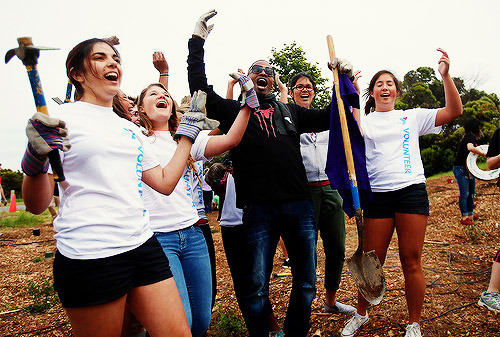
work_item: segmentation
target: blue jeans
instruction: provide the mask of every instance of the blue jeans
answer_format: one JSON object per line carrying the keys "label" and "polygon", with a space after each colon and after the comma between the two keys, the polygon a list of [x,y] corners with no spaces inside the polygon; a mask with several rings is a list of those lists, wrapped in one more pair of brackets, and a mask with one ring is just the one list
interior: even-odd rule
{"label": "blue jeans", "polygon": [[244,269],[241,288],[240,306],[251,337],[267,337],[269,332],[268,317],[270,310],[268,303],[269,289],[269,281],[273,266],[273,259],[280,235],[285,242],[291,263],[292,281],[292,288],[284,326],[285,335],[289,337],[298,336],[302,337],[307,336],[310,326],[311,305],[316,292],[316,252],[317,230],[313,205],[310,200],[268,203],[253,203],[245,207],[243,215],[243,241],[244,259],[240,262]]}
{"label": "blue jeans", "polygon": [[210,262],[206,243],[205,239],[200,228],[196,226],[191,226],[183,229],[171,232],[160,232],[155,234],[169,260],[171,270],[179,292],[192,334],[194,337],[203,335],[209,327],[211,316],[211,309],[212,287]]}
{"label": "blue jeans", "polygon": [[476,181],[474,177],[470,175],[465,166],[453,166],[453,172],[455,176],[457,183],[459,187],[459,206],[462,216],[469,216],[473,215],[474,203],[474,198],[476,191]]}

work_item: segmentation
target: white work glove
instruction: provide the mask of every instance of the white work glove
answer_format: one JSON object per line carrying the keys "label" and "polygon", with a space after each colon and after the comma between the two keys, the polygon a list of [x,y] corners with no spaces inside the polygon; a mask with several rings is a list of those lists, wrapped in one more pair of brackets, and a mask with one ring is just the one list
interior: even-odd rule
{"label": "white work glove", "polygon": [[351,63],[348,60],[339,58],[335,58],[332,65],[332,63],[328,62],[328,65],[329,69],[333,70],[334,68],[338,69],[340,73],[346,74],[349,78],[353,78],[353,67]]}
{"label": "white work glove", "polygon": [[205,107],[207,96],[205,92],[198,90],[193,94],[190,107],[188,111],[184,113],[174,136],[174,140],[183,136],[187,137],[194,141],[201,130],[212,130],[218,127],[220,123],[218,121],[210,119],[206,117],[206,111]]}
{"label": "white work glove", "polygon": [[217,13],[214,9],[204,14],[200,17],[196,23],[195,28],[193,34],[193,36],[197,36],[205,40],[210,32],[213,28],[214,25],[207,25],[207,21],[211,18],[217,14]]}

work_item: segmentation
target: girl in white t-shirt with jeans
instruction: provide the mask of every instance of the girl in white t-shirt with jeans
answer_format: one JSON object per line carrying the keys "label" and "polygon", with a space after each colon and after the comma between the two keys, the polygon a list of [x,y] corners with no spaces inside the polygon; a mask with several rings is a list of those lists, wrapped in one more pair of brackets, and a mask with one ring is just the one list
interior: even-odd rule
{"label": "girl in white t-shirt with jeans", "polygon": [[[185,166],[184,173],[171,195],[166,196],[157,192],[153,188],[145,187],[143,196],[146,208],[150,211],[151,228],[155,234],[169,260],[173,275],[178,288],[193,336],[201,337],[209,327],[211,316],[212,288],[212,275],[208,249],[202,230],[197,224],[201,220],[194,202],[190,171],[194,169],[194,161],[203,160],[207,161],[212,157],[222,153],[238,145],[245,131],[250,115],[251,109],[244,104],[227,135],[208,136],[208,132],[201,132],[194,143],[191,152],[190,164]],[[178,145],[173,136],[177,128],[175,111],[172,98],[164,86],[158,82],[150,85],[141,92],[138,101],[138,109],[141,122],[146,130],[147,140],[158,158],[161,166],[168,164]],[[251,90],[255,93],[252,85]]]}
{"label": "girl in white t-shirt with jeans", "polygon": [[177,134],[180,138],[170,164],[162,169],[149,144],[137,126],[118,116],[112,110],[113,98],[119,90],[122,74],[119,54],[109,42],[101,39],[90,39],[80,43],[69,53],[66,64],[68,77],[76,89],[75,102],[62,105],[51,117],[37,112],[29,122],[27,129],[29,144],[22,161],[22,169],[26,175],[23,181],[23,198],[28,210],[36,214],[43,212],[50,204],[54,188],[53,176],[47,173],[48,167],[47,154],[54,149],[65,151],[61,158],[66,180],[60,183],[62,197],[58,216],[54,222],[57,251],[54,262],[54,286],[69,318],[74,336],[120,336],[122,332],[125,308],[129,308],[144,325],[152,336],[191,336],[185,313],[167,259],[149,226],[149,214],[143,203],[141,196],[145,184],[164,194],[172,193],[183,172],[193,141],[200,129],[192,124],[204,127],[208,124],[199,106],[192,110],[191,120],[181,119]]}
{"label": "girl in white t-shirt with jeans", "polygon": [[[364,209],[364,251],[374,250],[383,264],[395,228],[398,234],[399,246],[399,253],[405,280],[405,292],[409,314],[409,324],[406,329],[406,337],[421,336],[419,324],[425,291],[425,281],[421,263],[422,250],[429,213],[429,205],[418,141],[420,135],[432,133],[439,133],[443,124],[450,122],[462,114],[462,106],[459,94],[449,73],[449,58],[445,51],[437,49],[443,54],[438,63],[438,70],[442,77],[445,92],[446,106],[440,109],[428,109],[394,110],[394,103],[401,91],[401,84],[390,71],[383,70],[375,74],[370,83],[365,95],[368,99],[365,108],[365,116],[361,116],[359,123],[363,133],[366,149],[367,169],[373,194],[373,202]],[[342,336],[354,336],[363,325],[368,322],[367,310],[369,303],[358,293],[357,313],[347,323],[342,332]]]}

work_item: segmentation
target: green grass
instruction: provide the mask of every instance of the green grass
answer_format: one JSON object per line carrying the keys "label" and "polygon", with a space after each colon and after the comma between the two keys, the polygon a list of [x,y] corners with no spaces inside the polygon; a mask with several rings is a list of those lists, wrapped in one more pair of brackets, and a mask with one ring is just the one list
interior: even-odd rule
{"label": "green grass", "polygon": [[[482,170],[489,170],[487,166],[486,159],[483,157],[479,157],[476,163],[478,167]],[[450,171],[438,173],[429,177],[427,177],[427,179],[431,179],[438,178],[444,176],[454,176],[453,171],[450,170]]]}
{"label": "green grass", "polygon": [[36,226],[41,224],[46,223],[51,221],[51,216],[48,210],[39,215],[35,215],[23,210],[16,212],[0,212],[0,228],[7,227],[11,227],[15,228],[22,227],[29,227]]}

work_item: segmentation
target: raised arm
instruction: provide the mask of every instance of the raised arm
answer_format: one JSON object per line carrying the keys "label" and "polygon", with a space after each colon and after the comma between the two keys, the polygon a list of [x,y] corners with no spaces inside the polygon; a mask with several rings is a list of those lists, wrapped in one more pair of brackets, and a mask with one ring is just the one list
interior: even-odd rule
{"label": "raised arm", "polygon": [[168,88],[169,67],[164,55],[161,51],[160,51],[155,51],[153,55],[153,63],[154,67],[158,70],[159,74],[159,82],[163,84],[168,91]]}
{"label": "raised arm", "polygon": [[500,153],[499,155],[495,155],[497,156],[487,158],[487,164],[489,169],[491,170],[496,169],[500,167]]}
{"label": "raised arm", "polygon": [[26,129],[26,133],[28,137],[28,144],[20,166],[25,174],[23,179],[22,192],[24,202],[27,210],[34,214],[40,214],[48,207],[52,199],[54,188],[54,181],[52,175],[47,174],[48,168],[48,154],[54,150],[68,151],[71,146],[68,141],[67,130],[64,122],[56,118],[53,118],[38,111],[28,122]]}
{"label": "raised arm", "polygon": [[[233,99],[233,95],[234,85],[239,81],[233,77],[232,76],[228,82],[227,92],[226,95],[226,99]],[[239,68],[238,71],[238,73],[244,74],[243,70]]]}
{"label": "raised arm", "polygon": [[460,96],[458,91],[449,73],[450,61],[447,53],[443,49],[439,48],[437,50],[442,53],[439,63],[438,70],[442,77],[445,95],[445,107],[438,110],[436,117],[435,125],[438,126],[448,123],[452,121],[462,114],[462,104]]}
{"label": "raised arm", "polygon": [[283,103],[288,103],[288,89],[285,84],[281,82],[279,74],[276,71],[275,80],[275,81],[280,91],[280,98],[279,100]]}
{"label": "raised arm", "polygon": [[233,148],[239,144],[245,132],[251,114],[251,110],[259,108],[259,104],[252,80],[241,72],[229,74],[230,76],[240,83],[242,94],[242,105],[236,118],[227,133],[223,135],[214,136],[210,138],[205,149],[205,157],[211,157],[217,155]]}

